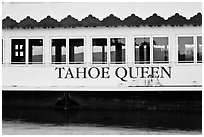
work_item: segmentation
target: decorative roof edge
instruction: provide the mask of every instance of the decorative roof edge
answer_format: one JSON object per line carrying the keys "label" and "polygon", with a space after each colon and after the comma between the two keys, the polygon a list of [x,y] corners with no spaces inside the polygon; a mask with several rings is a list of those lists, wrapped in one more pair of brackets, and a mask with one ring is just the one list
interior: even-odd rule
{"label": "decorative roof edge", "polygon": [[[131,15],[127,17],[123,20],[111,14],[107,17],[106,17],[102,20],[100,20],[90,14],[90,15],[84,18],[80,21],[79,21],[70,15],[66,17],[73,18],[69,23],[68,19],[67,22],[63,22],[63,19],[59,22],[55,19],[50,16],[49,15],[40,21],[38,22],[35,20],[29,17],[30,18],[27,17],[18,22],[8,16],[2,20],[2,28],[5,29],[21,28],[25,29],[30,28],[44,28],[71,27],[90,27],[107,26],[105,27],[114,26],[114,27],[121,26],[128,26],[128,27],[132,26],[136,26],[138,27],[142,25],[143,26],[148,26],[152,27],[153,26],[157,26],[159,27],[163,25],[168,26],[166,25],[175,26],[181,26],[186,25],[201,26],[202,24],[202,15],[200,12],[195,15],[189,18],[191,19],[187,19],[181,15],[177,13],[174,15],[165,20],[163,17],[161,17],[155,13],[152,16],[148,17],[144,20],[143,20],[139,17],[134,14]],[[35,23],[32,22],[36,21],[35,22]],[[31,27],[28,26],[31,25]]]}

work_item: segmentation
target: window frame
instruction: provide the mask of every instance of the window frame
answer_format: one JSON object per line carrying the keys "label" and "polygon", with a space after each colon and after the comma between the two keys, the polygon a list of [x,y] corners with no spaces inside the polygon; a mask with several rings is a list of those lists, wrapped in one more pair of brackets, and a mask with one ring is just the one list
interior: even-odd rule
{"label": "window frame", "polygon": [[[27,64],[30,66],[36,65],[34,66],[43,65],[44,63],[45,58],[44,60],[45,57],[45,47],[44,49],[45,45],[45,40],[44,39],[46,38],[42,37],[27,37],[27,44],[26,42],[27,46],[26,48],[27,56]],[[43,44],[42,46],[43,48],[42,62],[41,63],[37,63],[29,62],[29,40],[32,39],[42,39],[43,41],[42,45]]]}
{"label": "window frame", "polygon": [[5,39],[6,38],[2,37],[2,45],[1,49],[2,53],[2,61],[1,59],[3,66],[5,63]]}
{"label": "window frame", "polygon": [[[109,44],[110,46],[109,42],[109,38],[104,36],[94,36],[90,37],[91,42],[90,40],[91,45],[90,50],[90,56],[91,64],[94,65],[106,65],[110,62],[108,60],[109,56],[109,52],[108,54],[109,50]],[[93,59],[93,45],[92,40],[95,39],[106,39],[107,41],[107,59],[105,63],[99,62],[95,62],[94,64]]]}
{"label": "window frame", "polygon": [[[67,60],[68,58],[67,62],[70,66],[75,65],[73,66],[80,65],[78,66],[82,65],[87,64],[86,53],[86,37],[84,36],[71,36],[67,38],[68,49],[67,50]],[[70,64],[69,51],[69,45],[70,47],[69,42],[70,39],[83,39],[84,41],[84,46],[83,44],[84,48],[83,51],[84,53],[83,58],[83,62],[71,62]]]}
{"label": "window frame", "polygon": [[[152,40],[152,36],[150,35],[134,35],[133,38],[133,43],[132,41],[133,45],[133,65],[137,65],[141,66],[144,65],[142,66],[151,65],[153,64],[152,60],[153,62],[153,57],[152,53],[153,55],[153,50],[152,46],[151,46],[153,41]],[[136,58],[135,54],[136,56],[135,47],[135,38],[145,38],[143,37],[148,37],[150,40],[150,63],[137,64],[135,60]]]}
{"label": "window frame", "polygon": [[[200,61],[197,60],[198,56],[197,55],[198,50],[197,45],[197,38],[200,36],[202,40],[202,34],[198,34],[196,35],[195,36],[195,40],[196,38],[195,42],[196,48],[195,47],[196,51],[195,50],[196,54],[195,60],[196,64],[201,64],[202,66],[202,60]],[[202,57],[203,59],[203,54]],[[203,46],[203,45],[202,44],[202,46]],[[202,49],[202,51],[203,51],[203,50]]]}
{"label": "window frame", "polygon": [[[150,62],[151,60],[151,56],[152,58],[152,64],[161,65],[166,65],[170,64],[171,60],[171,52],[170,48],[171,50],[170,46],[171,48],[170,37],[169,35],[153,35],[151,36],[152,38],[152,42],[150,42],[150,47],[151,45],[150,50]],[[153,42],[153,38],[155,38],[156,37],[167,37],[168,39],[168,62],[165,63],[165,62],[160,63],[154,62],[154,51]],[[152,49],[152,57],[151,54],[151,47]]]}
{"label": "window frame", "polygon": [[[189,65],[196,64],[195,56],[195,52],[197,52],[195,48],[196,48],[197,45],[195,45],[195,35],[191,34],[185,35],[186,34],[181,35],[183,34],[179,35],[176,35],[176,41],[175,39],[176,43],[176,49],[175,47],[176,51],[176,65]],[[194,58],[192,62],[187,62],[183,61],[185,62],[180,62],[179,60],[178,51],[179,47],[178,38],[180,37],[193,37],[193,41],[194,51],[193,49],[194,53],[194,57],[193,55]]]}
{"label": "window frame", "polygon": [[[44,44],[45,46],[45,38],[42,36],[35,37],[35,36],[28,37],[24,36],[26,37],[10,37],[9,39],[10,53],[10,57],[9,62],[10,66],[40,66],[44,65],[45,51]],[[29,63],[29,48],[28,50],[29,46],[29,39],[42,39],[43,41],[43,59],[42,63]],[[16,62],[18,63],[16,63],[12,62],[12,56],[11,58],[12,54],[12,49],[11,45],[12,43],[12,39],[25,39],[25,49],[26,47],[25,52],[25,63]]]}
{"label": "window frame", "polygon": [[[63,65],[67,64],[68,60],[67,61],[68,52],[67,54],[68,48],[68,46],[67,37],[63,36],[51,36],[50,38],[49,36],[49,41],[50,45],[49,43],[50,47],[49,45],[50,49],[49,47],[50,52],[49,59],[50,57],[49,62],[50,60],[49,64],[51,64],[53,66],[59,65]],[[57,63],[58,62],[52,62],[52,39],[65,39],[66,43],[66,47],[65,45],[66,50],[66,54],[64,55],[66,55],[65,60],[65,62],[61,62]]]}
{"label": "window frame", "polygon": [[[28,50],[27,52],[28,48],[27,50],[28,41],[27,37],[10,37],[9,40],[10,45],[9,43],[10,49],[10,58],[9,62],[10,66],[27,66],[28,64]],[[25,39],[25,62],[24,63],[18,62],[14,63],[16,62],[12,62],[12,40],[15,39]]]}
{"label": "window frame", "polygon": [[[109,54],[109,58],[107,55],[107,61],[109,61],[108,64],[111,65],[121,65],[128,64],[128,50],[127,46],[128,40],[127,36],[121,35],[123,36],[119,36],[115,35],[116,36],[111,36],[107,39],[109,39],[108,42],[108,50],[106,51],[110,52],[107,54]],[[111,38],[124,38],[125,40],[125,59],[124,63],[120,62],[116,63],[118,62],[111,62],[111,45],[110,41],[111,43]]]}

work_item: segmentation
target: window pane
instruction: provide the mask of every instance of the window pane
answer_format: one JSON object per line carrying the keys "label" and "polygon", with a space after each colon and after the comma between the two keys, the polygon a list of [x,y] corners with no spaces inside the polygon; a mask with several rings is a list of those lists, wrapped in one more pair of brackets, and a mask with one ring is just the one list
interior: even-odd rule
{"label": "window pane", "polygon": [[43,39],[29,39],[29,63],[42,63],[43,59]]}
{"label": "window pane", "polygon": [[84,39],[69,39],[69,62],[72,63],[83,63],[84,59]]}
{"label": "window pane", "polygon": [[197,60],[198,62],[202,62],[202,36],[198,36],[197,39]]}
{"label": "window pane", "polygon": [[125,63],[125,38],[112,38],[110,39],[111,51],[111,62],[114,63]]}
{"label": "window pane", "polygon": [[66,39],[52,39],[52,62],[57,63],[65,63],[66,61]]}
{"label": "window pane", "polygon": [[154,63],[168,63],[169,58],[168,55],[169,57],[168,53],[169,55],[168,48],[168,37],[154,37],[153,40],[153,59]]}
{"label": "window pane", "polygon": [[193,41],[193,37],[179,37],[178,40],[178,61],[181,62],[185,62],[185,63],[189,62],[193,62],[194,58],[194,48]]}
{"label": "window pane", "polygon": [[4,40],[2,38],[2,65],[4,62]]}
{"label": "window pane", "polygon": [[93,38],[92,41],[92,53],[93,51],[92,55],[93,63],[106,63],[107,61],[107,39],[105,38]]}
{"label": "window pane", "polygon": [[14,63],[25,63],[25,39],[12,39],[11,42],[11,53],[12,51],[11,58],[11,62]]}
{"label": "window pane", "polygon": [[138,64],[143,64],[150,63],[150,38],[148,37],[143,37],[139,38],[135,38],[134,40],[135,46],[135,63]]}

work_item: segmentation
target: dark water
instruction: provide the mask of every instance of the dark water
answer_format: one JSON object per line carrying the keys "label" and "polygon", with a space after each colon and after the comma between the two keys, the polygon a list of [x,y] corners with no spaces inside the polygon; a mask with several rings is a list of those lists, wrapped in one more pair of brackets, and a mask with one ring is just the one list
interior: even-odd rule
{"label": "dark water", "polygon": [[109,110],[66,110],[46,109],[40,108],[42,109],[24,108],[2,108],[2,115],[3,121],[18,121],[34,123],[43,124],[49,124],[66,126],[70,124],[86,124],[98,126],[124,127],[125,128],[144,128],[155,129],[166,130],[170,129],[181,130],[197,130],[202,131],[202,115],[201,113],[169,112],[159,112],[141,111]]}

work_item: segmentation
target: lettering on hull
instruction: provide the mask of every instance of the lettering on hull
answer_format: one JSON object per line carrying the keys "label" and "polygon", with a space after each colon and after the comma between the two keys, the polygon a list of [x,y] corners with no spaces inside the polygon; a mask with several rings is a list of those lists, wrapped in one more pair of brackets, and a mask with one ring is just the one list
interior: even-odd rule
{"label": "lettering on hull", "polygon": [[107,79],[113,77],[111,74],[112,74],[123,81],[126,81],[128,77],[129,78],[133,79],[140,78],[171,78],[171,67],[166,67],[158,66],[160,67],[155,66],[153,67],[119,67],[115,68],[105,67],[55,67],[55,71],[57,72],[57,78],[60,79],[80,79],[78,78],[84,79],[88,78],[95,79]]}

